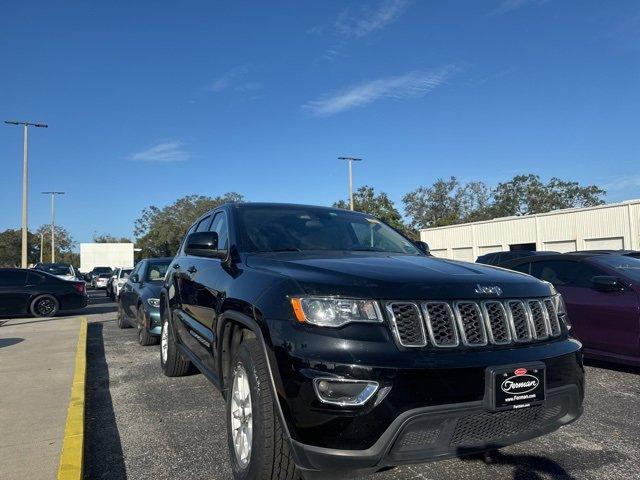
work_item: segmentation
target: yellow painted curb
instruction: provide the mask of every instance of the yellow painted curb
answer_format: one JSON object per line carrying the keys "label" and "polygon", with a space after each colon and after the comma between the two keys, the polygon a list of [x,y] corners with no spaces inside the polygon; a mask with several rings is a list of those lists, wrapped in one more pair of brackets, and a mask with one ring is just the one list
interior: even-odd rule
{"label": "yellow painted curb", "polygon": [[59,467],[56,480],[82,480],[83,476],[85,396],[87,338],[87,317],[82,317],[76,353],[74,374],[62,448]]}

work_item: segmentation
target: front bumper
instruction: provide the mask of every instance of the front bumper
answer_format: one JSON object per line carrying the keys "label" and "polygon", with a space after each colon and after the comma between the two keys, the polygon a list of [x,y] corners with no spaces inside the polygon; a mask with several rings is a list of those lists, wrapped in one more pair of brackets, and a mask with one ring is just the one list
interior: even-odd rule
{"label": "front bumper", "polygon": [[537,437],[553,431],[577,419],[582,414],[582,397],[576,384],[548,390],[546,404],[523,409],[495,412],[487,412],[482,401],[421,408],[408,411],[397,417],[370,449],[350,450],[325,448],[306,445],[296,441],[290,442],[298,466],[304,470],[328,472],[353,471],[374,471],[389,466],[439,460],[502,447]]}
{"label": "front bumper", "polygon": [[[431,349],[399,350],[387,329],[370,325],[331,331],[275,321],[269,324],[272,347],[270,361],[283,418],[291,439],[291,445],[298,467],[308,471],[377,469],[387,466],[445,458],[511,444],[547,433],[578,418],[582,411],[584,373],[580,343],[570,339],[561,339],[534,344],[495,348],[437,350]],[[485,406],[485,374],[487,367],[530,363],[541,362],[545,363],[547,400],[543,406],[497,413],[488,411]],[[321,376],[377,381],[381,387],[374,397],[362,407],[339,407],[322,404],[313,390],[312,379]]]}

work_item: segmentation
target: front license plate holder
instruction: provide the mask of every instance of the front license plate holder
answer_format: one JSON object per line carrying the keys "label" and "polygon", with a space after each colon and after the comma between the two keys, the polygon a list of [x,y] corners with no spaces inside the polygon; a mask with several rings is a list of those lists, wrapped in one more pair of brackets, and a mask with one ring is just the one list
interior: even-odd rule
{"label": "front license plate holder", "polygon": [[490,410],[497,411],[525,408],[544,403],[546,394],[546,374],[545,365],[541,362],[492,367],[487,368],[485,382],[486,387],[485,398],[486,407]]}

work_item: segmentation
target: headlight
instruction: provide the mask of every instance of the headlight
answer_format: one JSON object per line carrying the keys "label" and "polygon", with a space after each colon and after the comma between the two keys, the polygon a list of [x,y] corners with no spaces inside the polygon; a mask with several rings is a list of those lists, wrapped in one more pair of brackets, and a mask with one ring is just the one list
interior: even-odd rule
{"label": "headlight", "polygon": [[571,328],[571,324],[569,322],[565,304],[561,294],[559,292],[553,296],[557,314],[559,320],[565,324],[568,330],[572,329]]}
{"label": "headlight", "polygon": [[157,298],[148,298],[147,301],[150,306],[158,308],[160,303],[160,300]]}
{"label": "headlight", "polygon": [[328,327],[339,327],[352,322],[371,322],[378,323],[384,321],[377,302],[372,300],[354,299],[348,299],[325,297],[293,297],[291,301],[295,316],[299,322]]}

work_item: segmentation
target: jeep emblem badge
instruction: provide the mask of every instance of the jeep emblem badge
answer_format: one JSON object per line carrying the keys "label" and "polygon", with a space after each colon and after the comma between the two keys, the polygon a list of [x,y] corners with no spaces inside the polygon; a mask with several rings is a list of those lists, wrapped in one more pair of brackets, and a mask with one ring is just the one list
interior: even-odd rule
{"label": "jeep emblem badge", "polygon": [[498,286],[488,286],[477,284],[475,289],[475,293],[479,294],[492,295],[500,296],[502,293],[502,289]]}

